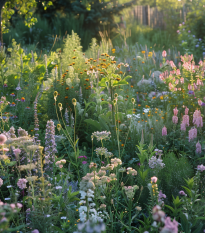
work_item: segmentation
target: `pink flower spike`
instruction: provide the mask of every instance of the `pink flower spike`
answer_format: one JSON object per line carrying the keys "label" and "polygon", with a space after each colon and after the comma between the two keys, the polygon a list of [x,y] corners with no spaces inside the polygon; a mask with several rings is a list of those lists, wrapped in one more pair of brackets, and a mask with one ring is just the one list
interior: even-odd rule
{"label": "pink flower spike", "polygon": [[168,216],[165,220],[165,225],[160,232],[161,233],[166,233],[170,232],[174,233],[178,233],[178,222],[175,220],[172,221],[174,222],[171,222],[171,218],[169,217]]}
{"label": "pink flower spike", "polygon": [[174,114],[174,116],[177,116],[178,112],[178,110],[176,106],[173,110]]}
{"label": "pink flower spike", "polygon": [[162,57],[166,57],[167,55],[166,51],[164,50],[162,53]]}
{"label": "pink flower spike", "polygon": [[167,128],[164,126],[162,129],[162,136],[166,136],[167,134]]}
{"label": "pink flower spike", "polygon": [[201,154],[202,150],[201,149],[201,143],[200,145],[199,140],[196,145],[196,153]]}

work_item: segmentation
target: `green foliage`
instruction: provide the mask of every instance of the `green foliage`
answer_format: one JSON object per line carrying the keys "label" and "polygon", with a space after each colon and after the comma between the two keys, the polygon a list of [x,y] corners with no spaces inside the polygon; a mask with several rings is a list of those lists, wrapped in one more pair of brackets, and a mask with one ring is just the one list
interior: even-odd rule
{"label": "green foliage", "polygon": [[176,156],[172,151],[171,153],[164,154],[162,158],[163,159],[163,163],[165,163],[165,167],[163,170],[159,171],[159,173],[158,177],[161,183],[160,184],[160,188],[158,189],[162,189],[165,194],[166,192],[168,202],[170,202],[172,198],[172,194],[174,197],[177,196],[183,185],[185,185],[185,181],[183,180],[193,176],[193,169],[187,158],[184,157],[178,158]]}

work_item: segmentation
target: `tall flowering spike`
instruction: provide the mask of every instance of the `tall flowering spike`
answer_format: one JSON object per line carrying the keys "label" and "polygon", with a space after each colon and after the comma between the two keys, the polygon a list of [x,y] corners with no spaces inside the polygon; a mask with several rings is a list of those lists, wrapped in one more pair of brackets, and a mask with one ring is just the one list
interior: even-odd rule
{"label": "tall flowering spike", "polygon": [[196,153],[197,153],[201,154],[202,150],[201,149],[201,143],[200,145],[199,140],[196,144]]}
{"label": "tall flowering spike", "polygon": [[173,123],[176,124],[178,123],[178,118],[175,114],[172,118]]}
{"label": "tall flowering spike", "polygon": [[162,136],[166,136],[167,134],[167,128],[164,126],[162,129]]}
{"label": "tall flowering spike", "polygon": [[183,118],[183,123],[188,126],[189,126],[189,115],[184,115]]}
{"label": "tall flowering spike", "polygon": [[174,114],[174,116],[177,116],[178,112],[178,110],[176,106],[173,110]]}
{"label": "tall flowering spike", "polygon": [[55,126],[53,121],[51,120],[49,121],[47,121],[46,129],[45,142],[45,171],[46,171],[52,172],[53,166],[54,161],[55,163],[55,153],[57,153],[56,145],[55,140]]}
{"label": "tall flowering spike", "polygon": [[197,129],[195,128],[193,128],[189,130],[189,142],[195,138],[197,137]]}
{"label": "tall flowering spike", "polygon": [[185,115],[188,115],[188,112],[189,110],[186,106],[185,111]]}
{"label": "tall flowering spike", "polygon": [[185,124],[182,120],[181,127],[181,131],[186,131],[186,122]]}
{"label": "tall flowering spike", "polygon": [[37,108],[39,93],[38,93],[34,102],[34,120],[35,128],[34,127],[35,132],[34,141],[37,145],[37,141],[39,144],[40,140],[38,140],[39,133],[38,135],[39,127],[39,122],[37,112]]}
{"label": "tall flowering spike", "polygon": [[193,115],[193,123],[197,125],[197,127],[203,127],[203,120],[201,116],[201,111],[199,110],[195,110],[194,114]]}
{"label": "tall flowering spike", "polygon": [[166,57],[167,55],[166,51],[164,50],[162,53],[162,57]]}

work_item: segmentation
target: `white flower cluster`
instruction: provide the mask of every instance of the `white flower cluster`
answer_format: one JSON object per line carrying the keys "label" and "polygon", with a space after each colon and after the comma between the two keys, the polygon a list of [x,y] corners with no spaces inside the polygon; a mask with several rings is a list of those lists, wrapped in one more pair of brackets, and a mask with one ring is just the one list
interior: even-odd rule
{"label": "white flower cluster", "polygon": [[162,159],[159,157],[158,159],[156,156],[152,156],[152,157],[149,161],[149,167],[153,169],[156,168],[161,169],[165,167],[165,164],[164,164]]}
{"label": "white flower cluster", "polygon": [[[106,211],[98,211],[93,207],[95,207],[95,203],[93,201],[94,195],[94,191],[90,189],[89,188],[87,192],[83,191],[80,191],[81,196],[81,200],[79,203],[83,206],[80,206],[79,211],[79,216],[81,221],[84,222],[88,221],[89,220],[92,222],[96,223],[99,222],[103,222],[103,218],[107,217],[103,214],[105,213],[107,215]],[[87,219],[87,212],[89,216],[89,219]]]}

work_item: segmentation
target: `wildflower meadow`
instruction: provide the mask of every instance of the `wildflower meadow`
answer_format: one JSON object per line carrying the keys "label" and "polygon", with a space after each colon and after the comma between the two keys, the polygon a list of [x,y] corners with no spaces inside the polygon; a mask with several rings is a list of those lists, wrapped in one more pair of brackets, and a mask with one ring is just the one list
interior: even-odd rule
{"label": "wildflower meadow", "polygon": [[[119,38],[107,36],[106,31],[100,31],[101,39],[90,36],[90,43],[86,49],[77,33],[72,31],[57,42],[47,35],[47,47],[38,51],[32,44],[27,45],[17,38],[11,40],[7,47],[1,44],[0,55],[0,222],[0,232],[37,233],[136,233],[205,233],[205,80],[204,76],[205,66],[204,38],[199,38],[199,26],[194,26],[193,17],[195,11],[198,15],[196,0],[192,0],[193,8],[186,21],[178,23],[173,38],[174,46],[165,36],[169,31],[149,28],[156,37],[151,36],[144,25],[136,26],[137,37],[134,44],[126,37],[127,29],[133,31],[135,26],[125,17],[126,21],[116,32]],[[10,28],[12,35],[22,32],[19,25],[19,30]],[[196,18],[196,25],[200,24],[203,16]],[[56,42],[58,47],[53,48]]]}

